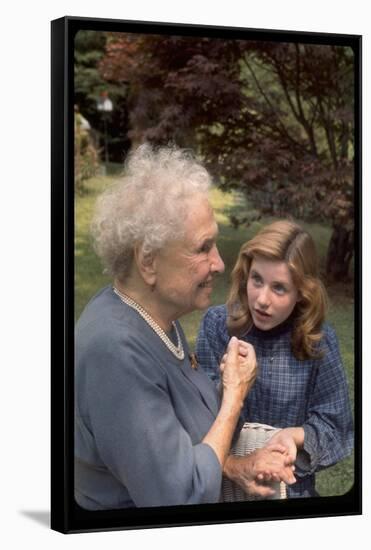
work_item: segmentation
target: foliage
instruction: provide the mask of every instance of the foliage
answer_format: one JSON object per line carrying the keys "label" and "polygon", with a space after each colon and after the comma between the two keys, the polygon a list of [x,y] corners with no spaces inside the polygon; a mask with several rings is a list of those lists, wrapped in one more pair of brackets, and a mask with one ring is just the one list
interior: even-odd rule
{"label": "foliage", "polygon": [[99,162],[98,151],[93,142],[90,132],[90,126],[86,119],[78,112],[75,112],[74,150],[74,161],[75,172],[74,176],[75,182],[75,191],[80,194],[84,192],[84,180],[96,175],[99,167]]}
{"label": "foliage", "polygon": [[[229,68],[223,66],[224,72],[220,71],[220,58],[225,62],[228,49],[228,41],[221,40],[215,41],[205,38],[195,39],[161,35],[112,34],[107,43],[107,54],[100,64],[103,78],[128,86],[130,131],[129,135],[134,143],[140,142],[144,139],[154,142],[174,141],[180,145],[193,146],[197,140],[197,134],[205,123],[208,127],[222,115],[225,119],[231,113],[238,114],[239,106],[233,104],[239,89],[238,77],[239,69],[232,59]],[[205,75],[195,74],[189,75],[189,71],[202,72]]]}
{"label": "foliage", "polygon": [[90,121],[95,142],[103,144],[104,136],[104,120],[101,112],[97,111],[97,102],[102,93],[108,93],[114,107],[113,113],[105,113],[109,136],[109,156],[111,160],[119,162],[123,161],[125,151],[129,148],[130,143],[127,136],[128,122],[128,117],[126,101],[126,87],[111,82],[103,78],[99,70],[99,63],[104,58],[107,39],[107,33],[96,31],[80,31],[75,35],[74,54],[75,58],[74,73],[74,89],[75,95],[74,100],[79,110]]}
{"label": "foliage", "polygon": [[130,127],[129,135],[134,144],[146,139],[157,144],[170,141],[197,149],[224,189],[240,188],[263,214],[299,217],[303,219],[332,220],[333,231],[326,271],[340,279],[347,276],[353,251],[353,172],[354,138],[353,127],[354,63],[352,50],[345,46],[215,39],[211,38],[156,35],[111,34],[106,45],[107,54],[99,63],[103,78],[127,86]]}
{"label": "foliage", "polygon": [[84,112],[88,118],[93,120],[93,118],[96,113],[96,102],[99,96],[100,92],[106,89],[106,83],[102,78],[98,70],[97,66],[99,62],[103,57],[105,53],[106,34],[98,31],[80,31],[75,35],[74,48],[74,55],[75,59],[74,72],[74,83],[75,99],[79,106],[84,105]]}

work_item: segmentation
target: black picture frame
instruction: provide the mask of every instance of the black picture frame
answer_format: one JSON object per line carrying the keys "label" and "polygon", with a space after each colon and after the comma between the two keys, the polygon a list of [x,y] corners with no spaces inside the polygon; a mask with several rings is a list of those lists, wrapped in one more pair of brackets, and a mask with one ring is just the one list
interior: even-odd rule
{"label": "black picture frame", "polygon": [[[362,514],[361,500],[362,484],[361,457],[362,446],[361,435],[361,380],[361,182],[361,49],[362,41],[361,36],[272,30],[234,28],[73,17],[64,17],[51,22],[51,140],[51,183],[52,231],[51,270],[52,282],[51,341],[52,345],[51,374],[51,528],[60,532],[69,533],[121,529],[130,529],[303,518]],[[193,505],[158,508],[142,508],[96,512],[89,512],[79,507],[74,500],[73,466],[74,398],[74,154],[74,37],[79,30],[87,30],[220,37],[228,39],[247,39],[345,45],[353,48],[355,59],[355,137],[355,189],[354,198],[355,220],[355,253],[354,257],[355,285],[354,307],[355,311],[354,335],[355,339],[355,414],[354,486],[346,495],[293,500]]]}

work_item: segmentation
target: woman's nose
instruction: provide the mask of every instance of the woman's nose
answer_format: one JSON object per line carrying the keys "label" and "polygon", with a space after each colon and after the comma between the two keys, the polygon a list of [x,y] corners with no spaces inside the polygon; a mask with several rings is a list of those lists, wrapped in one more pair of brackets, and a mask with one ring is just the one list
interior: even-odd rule
{"label": "woman's nose", "polygon": [[225,267],[223,260],[222,260],[217,247],[215,244],[211,252],[210,263],[210,267],[211,271],[220,273],[224,273]]}

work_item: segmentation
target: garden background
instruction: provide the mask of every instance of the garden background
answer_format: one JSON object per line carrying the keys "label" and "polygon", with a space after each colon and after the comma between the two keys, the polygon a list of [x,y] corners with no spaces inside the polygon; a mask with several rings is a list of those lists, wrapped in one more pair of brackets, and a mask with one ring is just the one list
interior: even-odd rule
{"label": "garden background", "polygon": [[[342,46],[244,41],[153,35],[135,35],[79,31],[75,40],[75,317],[79,316],[85,304],[98,289],[109,283],[91,246],[89,227],[95,199],[102,190],[114,182],[121,171],[125,156],[131,147],[145,140],[155,144],[173,142],[194,149],[213,174],[215,183],[211,196],[220,230],[218,246],[226,267],[225,273],[219,277],[213,293],[213,304],[224,303],[229,285],[229,277],[240,246],[262,226],[274,219],[290,217],[298,221],[314,236],[320,256],[322,275],[330,294],[329,320],[336,329],[348,378],[353,406],[354,340],[354,269],[353,170],[354,132],[353,128],[354,68],[352,50]],[[317,489],[322,496],[344,494],[353,484],[353,456],[341,463],[318,474]],[[194,343],[202,312],[194,312],[181,320],[191,347]]]}

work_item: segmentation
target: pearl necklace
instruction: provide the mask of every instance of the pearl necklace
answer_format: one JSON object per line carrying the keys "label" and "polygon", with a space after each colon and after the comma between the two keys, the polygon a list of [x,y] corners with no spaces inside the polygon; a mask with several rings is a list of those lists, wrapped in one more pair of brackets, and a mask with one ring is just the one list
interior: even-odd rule
{"label": "pearl necklace", "polygon": [[142,307],[138,304],[130,297],[122,293],[115,287],[113,287],[113,291],[118,295],[120,299],[130,307],[136,310],[140,315],[148,324],[152,329],[160,338],[166,346],[179,360],[183,360],[185,355],[182,343],[176,323],[173,320],[172,325],[175,330],[177,338],[177,346],[175,346],[165,332]]}

